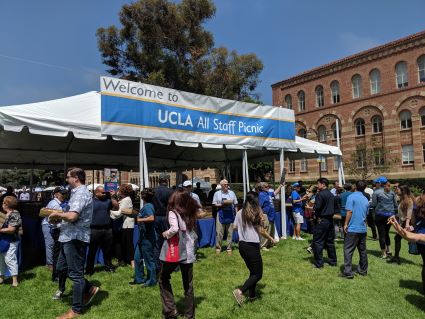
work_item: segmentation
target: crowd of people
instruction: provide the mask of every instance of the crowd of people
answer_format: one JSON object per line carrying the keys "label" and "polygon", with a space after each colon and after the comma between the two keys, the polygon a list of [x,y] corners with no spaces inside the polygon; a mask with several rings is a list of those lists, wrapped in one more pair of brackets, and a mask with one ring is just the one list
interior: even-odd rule
{"label": "crowd of people", "polygon": [[[229,182],[224,179],[207,194],[200,190],[199,184],[193,192],[191,181],[185,181],[180,189],[169,189],[167,176],[160,176],[160,185],[155,190],[147,188],[140,193],[141,209],[134,209],[133,190],[129,184],[122,184],[116,192],[106,192],[103,186],[98,186],[91,195],[85,184],[85,172],[80,168],[71,168],[66,177],[70,190],[60,186],[54,188],[53,197],[47,205],[50,214],[42,220],[42,229],[45,242],[46,266],[52,273],[52,281],[57,282],[58,288],[52,298],[59,301],[64,295],[67,277],[73,282],[72,309],[57,318],[61,319],[79,317],[100,289],[83,277],[94,275],[97,252],[101,248],[103,255],[104,271],[113,272],[117,266],[131,265],[134,275],[129,284],[149,288],[159,284],[164,318],[177,318],[178,314],[170,281],[172,273],[178,268],[181,272],[185,298],[185,318],[195,318],[193,279],[193,264],[196,260],[197,234],[197,219],[206,215],[202,204],[210,200],[216,227],[216,255],[220,255],[224,249],[230,257],[233,249],[232,240],[233,231],[237,231],[239,252],[249,271],[249,277],[241,286],[232,292],[236,301],[241,307],[245,301],[257,299],[256,286],[263,273],[262,250],[266,251],[277,244],[275,221],[276,215],[274,201],[280,197],[282,184],[276,190],[267,182],[258,182],[253,190],[247,193],[244,203],[239,203],[236,194],[230,189]],[[363,181],[340,186],[336,181],[331,189],[327,178],[321,178],[307,190],[301,181],[292,184],[286,191],[285,201],[292,206],[291,218],[294,225],[293,240],[302,241],[301,224],[307,224],[307,231],[313,234],[311,245],[306,249],[313,255],[313,268],[320,269],[325,266],[323,250],[327,251],[327,265],[337,267],[336,230],[344,241],[344,265],[341,277],[353,280],[355,273],[364,276],[368,275],[367,236],[367,225],[371,228],[373,240],[379,240],[382,258],[397,264],[401,264],[400,254],[402,238],[417,243],[417,249],[425,264],[425,193],[417,199],[412,195],[408,186],[396,184],[394,190],[386,177],[382,176],[373,181],[373,190]],[[18,264],[16,252],[22,230],[22,222],[18,207],[18,198],[9,189],[0,199],[5,218],[0,234],[0,283],[3,283],[7,268],[12,279],[12,287],[18,287]],[[352,257],[357,248],[361,260],[356,271],[352,270]],[[394,256],[391,251],[391,239],[389,233],[392,224],[396,230]],[[138,224],[139,238],[137,245],[133,244],[134,227]],[[422,270],[422,281],[425,289],[425,265]],[[118,265],[113,265],[113,255],[118,259]]]}

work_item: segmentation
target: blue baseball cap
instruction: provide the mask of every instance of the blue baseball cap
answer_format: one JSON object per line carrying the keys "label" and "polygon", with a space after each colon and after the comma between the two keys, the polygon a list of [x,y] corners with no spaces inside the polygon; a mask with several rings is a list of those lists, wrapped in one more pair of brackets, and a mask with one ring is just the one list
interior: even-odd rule
{"label": "blue baseball cap", "polygon": [[386,184],[388,181],[386,177],[384,176],[380,176],[378,179],[381,184]]}
{"label": "blue baseball cap", "polygon": [[292,187],[299,187],[300,186],[298,182],[294,183],[293,182]]}

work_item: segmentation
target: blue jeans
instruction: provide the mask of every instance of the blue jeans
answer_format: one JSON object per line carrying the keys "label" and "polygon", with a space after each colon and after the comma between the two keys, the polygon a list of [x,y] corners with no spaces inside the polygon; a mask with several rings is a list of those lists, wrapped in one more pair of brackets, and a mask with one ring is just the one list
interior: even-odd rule
{"label": "blue jeans", "polygon": [[42,224],[42,230],[44,238],[45,245],[46,265],[52,266],[53,264],[53,254],[54,240],[51,233],[51,226],[48,224]]}
{"label": "blue jeans", "polygon": [[155,242],[147,239],[142,239],[142,252],[144,263],[146,267],[147,273],[146,281],[146,285],[150,285],[148,286],[154,285],[157,283],[156,276],[156,266],[154,256],[154,248]]}
{"label": "blue jeans", "polygon": [[135,266],[134,269],[134,281],[137,283],[144,283],[145,281],[144,276],[145,278],[144,269],[144,262],[142,258],[142,249],[141,244],[138,243],[135,248],[134,259]]}
{"label": "blue jeans", "polygon": [[[73,283],[73,293],[72,310],[77,313],[81,313],[83,306],[83,299],[84,293],[88,293],[92,285],[84,278],[84,268],[87,243],[77,240],[72,240],[67,242],[61,243],[61,249],[57,264],[57,271],[62,274],[62,279],[64,273],[67,273],[67,277],[69,277]],[[60,280],[59,287],[61,291],[65,291],[65,281]]]}

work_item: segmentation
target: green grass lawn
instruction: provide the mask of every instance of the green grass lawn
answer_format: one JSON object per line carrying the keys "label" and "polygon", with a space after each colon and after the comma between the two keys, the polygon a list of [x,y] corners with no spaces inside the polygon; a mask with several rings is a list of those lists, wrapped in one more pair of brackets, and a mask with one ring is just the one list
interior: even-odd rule
{"label": "green grass lawn", "polygon": [[[241,308],[236,305],[232,295],[232,290],[242,284],[248,273],[243,261],[235,249],[233,256],[222,255],[216,258],[213,248],[199,250],[200,258],[194,267],[194,282],[196,301],[196,318],[203,318],[337,318],[425,318],[425,298],[422,294],[420,278],[421,257],[407,254],[407,242],[403,242],[401,255],[403,262],[401,266],[387,263],[379,258],[378,242],[368,240],[369,273],[367,277],[356,276],[353,280],[346,280],[338,277],[343,260],[342,250],[343,246],[342,242],[337,242],[338,267],[326,267],[322,270],[311,269],[310,255],[305,250],[307,242],[288,240],[279,242],[277,247],[267,252],[263,252],[264,274],[259,286],[260,299]],[[127,285],[133,275],[130,267],[120,267],[115,274],[97,272],[90,279],[100,285],[101,289],[94,302],[85,314],[84,318],[161,318],[161,305],[158,287],[144,288]],[[7,285],[0,286],[0,297],[1,301],[0,318],[53,318],[69,308],[71,300],[69,296],[62,301],[51,301],[51,296],[57,287],[49,280],[50,274],[43,266],[22,273],[20,286],[16,289],[12,289]],[[180,273],[174,273],[173,278],[173,286],[179,310],[183,310],[183,294]],[[358,254],[354,254],[354,264],[358,263]],[[72,283],[68,282],[67,294]]]}

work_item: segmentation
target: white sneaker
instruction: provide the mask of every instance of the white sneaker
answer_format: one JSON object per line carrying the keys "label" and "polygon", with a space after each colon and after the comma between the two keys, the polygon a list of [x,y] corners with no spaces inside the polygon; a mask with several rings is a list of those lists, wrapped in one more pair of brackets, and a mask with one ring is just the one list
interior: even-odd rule
{"label": "white sneaker", "polygon": [[296,236],[292,236],[292,239],[295,240],[296,240]]}
{"label": "white sneaker", "polygon": [[303,241],[305,241],[305,239],[300,237],[297,237],[296,240]]}

